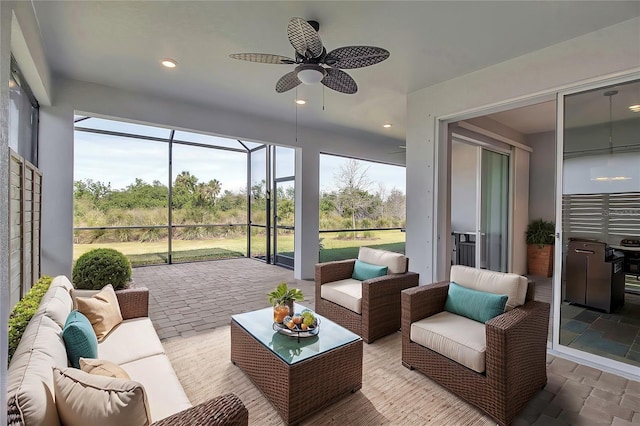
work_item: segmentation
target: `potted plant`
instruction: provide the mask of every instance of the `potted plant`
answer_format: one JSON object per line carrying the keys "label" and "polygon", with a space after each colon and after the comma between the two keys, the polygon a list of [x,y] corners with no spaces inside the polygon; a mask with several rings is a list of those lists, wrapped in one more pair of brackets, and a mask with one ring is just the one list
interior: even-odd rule
{"label": "potted plant", "polygon": [[546,277],[551,277],[553,272],[554,249],[555,237],[555,226],[554,222],[538,219],[531,222],[528,226],[526,236],[528,247],[527,245],[528,274],[535,275]]}
{"label": "potted plant", "polygon": [[274,307],[274,322],[281,323],[286,316],[294,314],[294,301],[301,301],[305,299],[300,289],[296,288],[288,288],[287,283],[283,282],[278,285],[276,289],[268,294],[269,303]]}

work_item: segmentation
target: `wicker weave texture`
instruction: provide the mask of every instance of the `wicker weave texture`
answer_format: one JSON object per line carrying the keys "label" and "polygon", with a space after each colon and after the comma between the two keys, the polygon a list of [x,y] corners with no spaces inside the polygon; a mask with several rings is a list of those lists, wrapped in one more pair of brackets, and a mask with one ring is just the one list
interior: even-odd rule
{"label": "wicker weave texture", "polygon": [[315,274],[315,308],[318,313],[330,319],[362,337],[365,342],[369,343],[396,331],[400,328],[401,312],[401,291],[418,285],[419,275],[412,272],[387,275],[362,282],[362,314],[359,314],[321,297],[321,288],[322,284],[339,280],[350,278],[353,272],[354,260],[347,261],[327,262],[316,265]]}
{"label": "wicker weave texture", "polygon": [[148,317],[149,293],[148,288],[142,287],[140,288],[133,288],[120,290],[116,291],[116,294],[123,320],[134,318]]}
{"label": "wicker weave texture", "polygon": [[273,405],[287,424],[294,424],[331,404],[346,394],[357,391],[362,385],[362,368],[363,346],[361,339],[292,365],[287,364],[232,320],[231,327],[231,361],[242,369]]}
{"label": "wicker weave texture", "polygon": [[205,402],[154,423],[152,426],[243,426],[248,425],[248,411],[240,399],[234,394],[229,393],[215,397]]}
{"label": "wicker weave texture", "polygon": [[18,407],[15,394],[9,398],[7,405],[8,405],[7,418],[7,426],[24,426],[24,420]]}
{"label": "wicker weave texture", "polygon": [[550,308],[548,303],[530,301],[487,322],[486,326],[487,342],[485,375],[475,372],[429,349],[410,341],[410,323],[442,311],[449,283],[438,283],[404,291],[402,295],[402,362],[407,367],[418,370],[490,415],[502,425],[508,425],[528,402],[546,383],[546,344]]}

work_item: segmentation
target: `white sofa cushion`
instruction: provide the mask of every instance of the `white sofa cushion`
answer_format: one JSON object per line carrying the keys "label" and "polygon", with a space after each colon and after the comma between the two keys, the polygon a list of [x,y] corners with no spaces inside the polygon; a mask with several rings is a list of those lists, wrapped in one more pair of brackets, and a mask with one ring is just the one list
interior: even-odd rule
{"label": "white sofa cushion", "polygon": [[30,425],[56,426],[60,425],[54,401],[54,388],[52,370],[53,365],[65,369],[68,365],[67,355],[62,337],[62,331],[58,324],[48,316],[44,315],[44,311],[39,311],[32,317],[12,358],[7,379],[7,393],[8,399],[14,398],[21,414],[21,418],[24,424]]}
{"label": "white sofa cushion", "polygon": [[54,278],[51,283],[50,287],[57,287],[57,286],[65,288],[68,292],[71,292],[74,288],[72,284],[67,277],[63,275],[59,275]]}
{"label": "white sofa cushion", "polygon": [[48,300],[42,300],[37,312],[40,312],[51,319],[62,329],[64,327],[67,318],[72,309],[73,304],[72,301],[71,296],[68,290],[62,286],[56,286],[54,287],[50,287],[46,294]]}
{"label": "white sofa cushion", "polygon": [[66,426],[86,426],[90,425],[111,426],[147,426],[151,424],[149,405],[145,390],[141,384],[134,381],[118,378],[114,378],[90,374],[75,368],[61,369],[55,368],[53,372],[56,397],[56,406],[61,422]]}
{"label": "white sofa cushion", "polygon": [[496,272],[459,265],[452,265],[450,275],[450,281],[471,289],[488,292],[496,294],[506,294],[508,298],[506,305],[505,311],[508,311],[525,303],[528,283],[526,278],[517,274]]}
{"label": "white sofa cushion", "polygon": [[391,274],[406,273],[406,258],[403,254],[365,247],[360,247],[359,251],[358,260],[372,264],[388,267],[388,273]]}
{"label": "white sofa cushion", "polygon": [[362,314],[362,282],[351,278],[342,280],[326,283],[321,286],[321,297],[359,314]]}
{"label": "white sofa cushion", "polygon": [[150,406],[151,417],[153,422],[157,421],[191,407],[192,406],[181,385],[166,355],[157,355],[120,365],[132,379],[142,384],[146,390]]}
{"label": "white sofa cushion", "polygon": [[116,326],[104,340],[98,344],[98,358],[110,361],[121,366],[125,363],[130,362],[147,357],[160,354],[164,354],[164,350],[156,333],[151,321],[148,317],[126,320]]}
{"label": "white sofa cushion", "polygon": [[485,371],[486,336],[485,325],[476,321],[445,311],[411,324],[410,335],[410,340],[436,352],[477,372],[481,373]]}

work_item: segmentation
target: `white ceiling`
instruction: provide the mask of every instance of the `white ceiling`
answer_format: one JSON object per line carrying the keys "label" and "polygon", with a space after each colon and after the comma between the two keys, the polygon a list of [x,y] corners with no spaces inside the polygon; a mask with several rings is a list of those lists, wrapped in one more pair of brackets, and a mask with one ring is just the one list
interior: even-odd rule
{"label": "white ceiling", "polygon": [[[145,1],[33,1],[47,58],[55,74],[79,80],[157,95],[201,105],[223,108],[290,122],[295,120],[294,91],[278,95],[274,88],[279,77],[292,70],[294,66],[258,64],[229,59],[229,53],[260,52],[292,56],[294,51],[287,39],[286,28],[289,18],[296,16],[320,21],[320,35],[328,51],[341,46],[362,44],[384,47],[392,53],[388,61],[366,68],[347,71],[358,82],[359,90],[356,95],[345,95],[326,89],[322,108],[323,93],[321,85],[299,87],[298,97],[308,99],[308,104],[298,109],[299,124],[316,128],[327,128],[350,133],[386,135],[395,146],[405,139],[406,95],[411,92],[640,15],[640,2],[582,1],[449,1],[445,2],[353,1],[181,1],[167,2]],[[180,64],[174,71],[160,67],[159,59],[172,57]],[[538,129],[531,116],[522,118],[523,128]],[[391,129],[381,128],[387,122],[394,123]]]}

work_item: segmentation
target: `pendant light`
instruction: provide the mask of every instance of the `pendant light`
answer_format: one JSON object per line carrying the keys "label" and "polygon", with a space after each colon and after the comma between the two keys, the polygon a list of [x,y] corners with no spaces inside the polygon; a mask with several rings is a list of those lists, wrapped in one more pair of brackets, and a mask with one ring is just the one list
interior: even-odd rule
{"label": "pendant light", "polygon": [[608,142],[609,148],[606,166],[596,167],[591,170],[591,180],[600,182],[611,181],[622,181],[631,179],[631,177],[627,176],[623,173],[619,172],[624,171],[624,167],[619,167],[619,166],[613,157],[613,127],[612,104],[612,98],[619,93],[617,90],[611,90],[604,93],[604,96],[609,97],[609,138]]}

